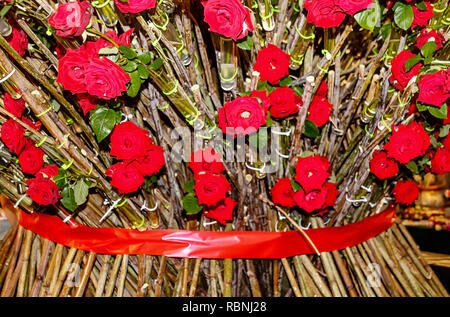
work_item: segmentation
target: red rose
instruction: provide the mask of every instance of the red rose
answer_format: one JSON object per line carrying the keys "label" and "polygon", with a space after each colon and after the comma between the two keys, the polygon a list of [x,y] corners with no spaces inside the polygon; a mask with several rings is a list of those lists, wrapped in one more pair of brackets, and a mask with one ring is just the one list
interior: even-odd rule
{"label": "red rose", "polygon": [[125,194],[137,191],[140,186],[145,182],[144,178],[134,163],[126,164],[121,162],[113,165],[109,167],[106,171],[106,175],[112,177],[111,185],[118,189],[119,193],[123,193]]}
{"label": "red rose", "polygon": [[209,147],[204,150],[199,150],[191,154],[191,160],[188,165],[192,169],[195,175],[201,172],[208,172],[218,174],[226,170],[221,160],[221,154],[214,151],[212,147]]}
{"label": "red rose", "polygon": [[59,171],[58,170],[58,166],[55,164],[50,164],[52,165],[48,165],[42,168],[37,172],[36,177],[51,178],[52,178],[57,175],[58,175]]}
{"label": "red rose", "polygon": [[91,95],[93,95],[103,99],[112,99],[117,97],[127,90],[126,84],[130,81],[130,77],[128,73],[124,71],[121,67],[107,58],[103,57],[104,58],[91,60],[88,66],[87,65],[85,76],[87,92]]}
{"label": "red rose", "polygon": [[286,87],[277,87],[274,91],[270,92],[269,96],[270,102],[270,106],[269,110],[272,117],[279,118],[284,118],[290,116],[288,115],[297,114],[299,110],[299,106],[301,106],[302,102],[301,98],[296,95],[294,90],[290,88]]}
{"label": "red rose", "polygon": [[408,108],[408,115],[406,116],[410,116],[411,115],[417,110],[416,105],[417,104],[411,103]]}
{"label": "red rose", "polygon": [[304,5],[307,11],[307,23],[314,23],[317,27],[329,28],[339,26],[343,21],[345,19],[346,15],[342,8],[337,5],[339,1],[337,0],[305,0]]}
{"label": "red rose", "polygon": [[125,160],[130,161],[139,157],[143,156],[150,148],[152,140],[149,136],[147,131],[138,127],[137,125],[129,121],[116,125],[111,135],[111,148],[110,155],[115,156],[120,160]]}
{"label": "red rose", "polygon": [[41,122],[39,121],[33,122],[27,118],[23,116],[21,119],[23,123],[25,123],[31,127],[36,130],[40,130],[41,126]]}
{"label": "red rose", "polygon": [[115,3],[119,10],[125,13],[138,13],[142,11],[150,9],[155,7],[156,3],[156,0],[129,0],[125,1],[121,0],[115,0]]}
{"label": "red rose", "polygon": [[444,148],[449,149],[450,151],[450,134],[448,134],[442,142],[444,146]]}
{"label": "red rose", "polygon": [[420,77],[419,82],[418,80],[419,92],[418,101],[439,107],[441,107],[446,101],[450,96],[450,80],[449,82],[450,73],[448,67],[446,70],[441,70],[435,73],[426,74]]}
{"label": "red rose", "polygon": [[326,190],[327,194],[326,195],[325,205],[321,208],[332,207],[335,205],[335,204],[337,197],[340,193],[337,189],[337,184],[330,182],[326,182],[323,186],[323,190]]}
{"label": "red rose", "polygon": [[25,109],[25,100],[22,98],[17,99],[13,99],[9,93],[5,91],[4,102],[5,109],[18,118],[20,118],[22,115]]}
{"label": "red rose", "polygon": [[165,164],[163,148],[159,146],[153,144],[149,144],[147,152],[143,155],[139,157],[134,161],[135,165],[143,176],[150,176],[154,174],[158,173]]}
{"label": "red rose", "polygon": [[92,14],[92,7],[90,3],[86,1],[74,1],[63,4],[59,4],[56,12],[51,15],[48,21],[49,24],[53,26],[56,30],[56,34],[61,37],[80,36],[84,32],[85,28],[89,25]]}
{"label": "red rose", "polygon": [[285,53],[281,49],[274,45],[269,43],[266,47],[262,48],[258,53],[257,57],[256,62],[253,68],[256,72],[257,70],[260,74],[260,80],[263,81],[267,80],[270,84],[275,84],[279,83],[280,79],[283,78],[289,74],[290,55]]}
{"label": "red rose", "polygon": [[405,64],[411,57],[415,57],[416,55],[407,50],[404,50],[393,58],[391,62],[392,75],[389,79],[390,83],[396,88],[402,91],[411,79],[415,76],[417,76],[421,68],[421,63],[414,65],[407,73],[405,69]]}
{"label": "red rose", "polygon": [[34,178],[26,180],[25,183],[29,186],[26,192],[32,200],[41,205],[53,205],[57,203],[58,199],[62,198],[59,192],[56,184],[49,178],[39,177]]}
{"label": "red rose", "polygon": [[295,179],[303,188],[307,193],[314,189],[320,189],[325,182],[327,178],[331,176],[330,171],[330,166],[329,162],[327,158],[322,156],[310,156],[306,157],[300,157],[295,167],[296,174],[295,175]]}
{"label": "red rose", "polygon": [[266,90],[253,90],[251,93],[250,97],[254,97],[258,99],[264,109],[264,112],[266,112],[269,110],[270,104],[270,99],[268,95]]}
{"label": "red rose", "polygon": [[394,186],[393,193],[395,198],[398,203],[409,204],[411,204],[418,198],[419,194],[419,190],[418,185],[414,182],[410,180],[405,180],[407,181],[399,181],[395,187]]}
{"label": "red rose", "polygon": [[431,172],[438,174],[444,174],[448,172],[450,172],[450,150],[447,148],[438,148],[431,162],[432,167]]}
{"label": "red rose", "polygon": [[403,164],[407,164],[411,160],[416,158],[419,156],[424,155],[431,143],[430,138],[424,129],[422,125],[416,122],[413,122],[407,126],[400,125],[393,128],[392,134],[388,141],[384,147],[388,154],[387,156],[394,159]]}
{"label": "red rose", "polygon": [[237,204],[234,200],[228,197],[227,197],[216,206],[210,207],[205,208],[204,213],[205,217],[211,218],[217,221],[223,225],[225,225],[227,221],[231,221],[232,219],[233,210]]}
{"label": "red rose", "polygon": [[87,113],[91,110],[95,109],[97,106],[98,102],[97,98],[86,93],[82,93],[77,95],[79,103],[83,111],[83,114],[86,116]]}
{"label": "red rose", "polygon": [[433,17],[433,8],[430,3],[425,1],[425,5],[427,6],[427,10],[422,11],[420,10],[415,6],[412,7],[413,9],[414,18],[411,27],[411,29],[415,27],[416,26],[423,26],[428,25],[428,21]]}
{"label": "red rose", "polygon": [[1,129],[1,140],[6,146],[9,150],[19,154],[25,146],[27,140],[24,134],[24,129],[19,123],[12,119],[8,119],[3,125]]}
{"label": "red rose", "polygon": [[325,80],[323,80],[320,85],[316,93],[316,96],[322,96],[327,97],[328,91],[328,85]]}
{"label": "red rose", "polygon": [[[104,34],[119,46],[124,45],[128,47],[132,46],[131,45],[131,41],[130,37],[134,30],[134,28],[130,28],[130,29],[123,33],[119,36],[115,30],[105,32]],[[109,41],[103,38],[99,38],[96,42],[85,42],[88,43],[95,43],[96,53],[102,48],[109,47],[113,47],[114,45]]]}
{"label": "red rose", "polygon": [[313,122],[318,127],[322,126],[328,122],[332,109],[332,104],[329,103],[326,97],[316,95],[313,99],[309,108],[308,113],[307,119]]}
{"label": "red rose", "polygon": [[58,67],[58,71],[57,82],[62,84],[66,90],[69,90],[73,93],[83,93],[87,92],[86,83],[85,81],[86,69],[88,65],[91,58],[86,50],[79,49],[75,50],[69,48],[64,56],[59,60]]}
{"label": "red rose", "polygon": [[398,166],[396,162],[392,160],[387,158],[387,153],[380,151],[374,151],[373,156],[370,162],[370,171],[381,180],[395,176],[399,170]]}
{"label": "red rose", "polygon": [[194,188],[199,204],[204,204],[210,206],[216,205],[221,200],[225,199],[227,192],[231,190],[230,184],[222,174],[214,174],[208,172],[195,175],[194,180],[195,180],[195,184]]}
{"label": "red rose", "polygon": [[367,9],[372,7],[373,1],[374,0],[336,0],[335,3],[346,13],[353,16],[353,15],[359,11]]}
{"label": "red rose", "polygon": [[247,36],[249,31],[253,31],[253,27],[251,19],[251,11],[242,4],[240,0],[230,0],[226,1],[220,0],[210,0],[202,2],[204,9],[204,21],[209,24],[210,31],[218,33],[226,37],[236,40],[241,39]]}
{"label": "red rose", "polygon": [[247,135],[257,131],[259,127],[265,124],[267,117],[262,106],[260,104],[256,98],[245,96],[247,97],[238,97],[234,100],[226,103],[223,107],[219,109],[218,116],[218,125],[222,130],[222,132],[232,135]]}
{"label": "red rose", "polygon": [[306,193],[303,189],[301,189],[295,193],[294,198],[298,206],[302,209],[309,213],[313,212],[313,211],[321,209],[324,205],[326,201],[326,197],[327,191],[321,188],[315,189]]}
{"label": "red rose", "polygon": [[279,205],[286,207],[294,207],[296,204],[294,197],[295,193],[292,188],[291,181],[290,179],[286,177],[287,178],[278,179],[277,183],[271,188],[271,190],[272,200],[274,204]]}
{"label": "red rose", "polygon": [[26,145],[24,149],[19,156],[19,163],[23,172],[29,174],[35,174],[43,167],[44,163],[43,159],[44,153],[41,149],[35,146],[34,142],[29,140]]}
{"label": "red rose", "polygon": [[443,47],[443,43],[445,42],[445,39],[443,35],[439,32],[435,30],[431,29],[432,30],[422,29],[419,36],[417,37],[415,46],[419,48],[420,49],[422,49],[423,45],[430,41],[434,41],[436,45],[436,50],[437,50]]}
{"label": "red rose", "polygon": [[27,47],[28,49],[28,39],[26,34],[15,21],[11,19],[12,20],[9,20],[10,25],[12,28],[12,33],[8,36],[5,38],[8,42],[20,56],[24,57]]}

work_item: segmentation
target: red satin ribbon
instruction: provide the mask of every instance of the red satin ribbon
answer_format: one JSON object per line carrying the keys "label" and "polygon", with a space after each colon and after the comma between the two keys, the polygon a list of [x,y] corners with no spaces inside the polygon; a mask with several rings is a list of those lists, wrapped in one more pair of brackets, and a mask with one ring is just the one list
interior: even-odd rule
{"label": "red satin ribbon", "polygon": [[[248,231],[233,231],[221,232],[177,230],[150,230],[142,231],[119,228],[92,228],[80,224],[75,227],[70,227],[57,217],[39,213],[28,214],[22,211],[20,215],[20,225],[49,240],[66,246],[102,254],[143,254],[190,258],[284,258],[302,254],[311,254],[316,253],[298,231],[276,232]],[[324,252],[342,249],[359,244],[385,231],[392,226],[395,220],[395,211],[392,207],[387,210],[358,222],[339,227],[330,227],[305,230],[320,252]]]}

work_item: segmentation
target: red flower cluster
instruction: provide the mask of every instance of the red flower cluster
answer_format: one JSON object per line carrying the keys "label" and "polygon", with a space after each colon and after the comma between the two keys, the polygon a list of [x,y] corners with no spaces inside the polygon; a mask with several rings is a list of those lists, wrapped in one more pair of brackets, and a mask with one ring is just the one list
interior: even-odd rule
{"label": "red flower cluster", "polygon": [[382,151],[374,151],[373,156],[370,162],[370,171],[377,177],[382,180],[395,176],[399,171],[398,164],[394,160],[387,158],[387,153]]}
{"label": "red flower cluster", "polygon": [[415,76],[417,76],[421,68],[421,64],[419,63],[415,65],[406,73],[405,65],[407,61],[411,58],[417,56],[408,50],[404,50],[393,58],[391,62],[392,75],[389,79],[390,83],[396,88],[402,91],[406,86],[411,79]]}
{"label": "red flower cluster", "polygon": [[397,202],[405,204],[411,204],[418,198],[419,194],[419,190],[418,185],[414,182],[410,180],[405,180],[407,181],[399,181],[394,188],[393,191],[394,196]]}
{"label": "red flower cluster", "polygon": [[437,50],[443,47],[443,43],[445,42],[445,39],[443,35],[438,31],[431,29],[432,30],[422,29],[418,37],[417,37],[415,46],[419,48],[420,49],[422,49],[423,45],[430,41],[434,41],[436,44],[436,50]]}
{"label": "red flower cluster", "polygon": [[60,197],[56,184],[50,179],[58,173],[56,165],[49,165],[45,167],[43,158],[44,153],[33,141],[26,138],[24,129],[19,123],[12,119],[8,119],[1,128],[1,139],[6,146],[10,151],[14,152],[19,156],[18,161],[23,173],[35,175],[35,179],[30,179],[26,181],[29,186],[26,192],[32,200],[42,205],[46,205],[55,204]]}
{"label": "red flower cluster", "polygon": [[[118,65],[105,57],[99,57],[98,53],[101,48],[113,45],[101,39],[95,42],[87,42],[78,49],[68,49],[65,55],[59,61],[57,82],[61,83],[65,89],[77,94],[87,93],[93,96],[104,99],[112,99],[121,95],[123,91],[127,90],[126,85],[130,80],[130,76]],[[113,34],[105,34],[117,40],[117,44],[129,45],[129,32],[122,34],[119,38],[115,32],[109,31]]]}
{"label": "red flower cluster", "polygon": [[289,116],[293,114],[297,114],[299,110],[299,106],[302,106],[303,102],[301,98],[294,93],[296,92],[292,89],[287,87],[277,87],[274,91],[270,92],[269,97],[270,106],[269,109],[271,116],[277,118],[284,118]]}
{"label": "red flower cluster", "polygon": [[138,13],[155,7],[156,3],[156,0],[128,0],[126,1],[122,0],[115,0],[115,3],[119,10],[125,13]]}
{"label": "red flower cluster", "polygon": [[80,36],[84,32],[85,28],[89,25],[92,15],[92,7],[90,3],[86,1],[74,1],[58,5],[56,12],[51,15],[48,21],[48,23],[56,29],[56,34],[61,37]]}
{"label": "red flower cluster", "polygon": [[23,57],[25,54],[25,52],[28,47],[28,39],[26,34],[20,27],[15,20],[11,19],[9,21],[10,27],[11,25],[12,30],[11,34],[5,38],[8,42],[16,51],[19,55]]}
{"label": "red flower cluster", "polygon": [[243,38],[247,36],[249,31],[253,31],[253,26],[251,18],[251,10],[243,5],[240,0],[230,0],[226,1],[220,0],[208,0],[206,1],[202,1],[204,8],[204,21],[209,24],[210,30],[226,37],[234,39],[235,41]]}
{"label": "red flower cluster", "polygon": [[150,176],[157,173],[165,164],[164,154],[162,147],[154,144],[152,139],[146,130],[140,128],[133,123],[128,121],[116,126],[111,136],[111,148],[110,155],[114,156],[118,159],[123,161],[110,166],[107,170],[105,174],[113,178],[111,184],[119,190],[119,193],[128,193],[135,192],[144,182],[144,176]]}
{"label": "red flower cluster", "polygon": [[370,8],[373,2],[372,0],[305,0],[304,6],[308,12],[307,17],[307,22],[312,23],[319,27],[327,28],[339,26],[343,21],[347,14],[352,16],[359,11]]}
{"label": "red flower cluster", "polygon": [[318,156],[307,156],[309,157],[299,158],[295,168],[296,172],[294,178],[297,183],[299,183],[302,188],[295,192],[292,187],[292,181],[288,178],[279,179],[277,183],[271,188],[272,199],[275,204],[287,207],[292,207],[297,206],[309,213],[317,211],[322,214],[328,212],[328,208],[333,206],[339,194],[336,184],[326,180],[331,176],[330,169],[330,165],[326,157]]}
{"label": "red flower cluster", "polygon": [[5,109],[25,123],[36,130],[40,130],[41,126],[41,121],[33,122],[24,116],[23,116],[26,106],[25,107],[25,102],[23,98],[15,99],[13,99],[9,93],[5,92],[4,99],[4,101]]}
{"label": "red flower cluster", "polygon": [[279,83],[280,79],[283,78],[289,74],[290,55],[285,53],[281,49],[274,45],[269,43],[268,45],[258,52],[256,62],[253,68],[256,72],[257,70],[260,74],[260,80],[263,81],[267,80],[270,84],[275,84]]}
{"label": "red flower cluster", "polygon": [[432,73],[421,76],[418,82],[419,90],[419,95],[417,100],[424,103],[440,107],[445,103],[450,96],[450,72],[448,67],[447,69]]}
{"label": "red flower cluster", "polygon": [[221,161],[221,155],[217,153],[210,147],[206,149],[197,151],[192,154],[190,163],[188,165],[193,170],[195,183],[194,190],[199,203],[205,205],[204,214],[205,216],[216,220],[223,225],[228,221],[232,220],[233,209],[238,203],[226,195],[231,189],[230,184],[222,173],[226,169]]}
{"label": "red flower cluster", "polygon": [[434,12],[430,2],[424,1],[426,2],[424,2],[427,8],[427,10],[422,11],[414,5],[412,8],[413,10],[414,18],[411,27],[412,30],[415,26],[423,26],[428,25],[428,21],[433,17]]}

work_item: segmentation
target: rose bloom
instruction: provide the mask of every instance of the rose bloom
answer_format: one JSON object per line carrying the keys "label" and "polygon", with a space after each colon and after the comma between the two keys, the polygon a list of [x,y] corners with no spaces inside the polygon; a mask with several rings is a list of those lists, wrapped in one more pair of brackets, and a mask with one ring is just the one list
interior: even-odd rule
{"label": "rose bloom", "polygon": [[425,154],[426,151],[431,144],[429,135],[427,134],[422,125],[416,122],[413,122],[407,126],[402,124],[393,128],[392,134],[389,139],[389,141],[385,144],[384,148],[387,152],[387,156],[396,160],[400,163],[406,164],[411,160]]}
{"label": "rose bloom", "polygon": [[316,189],[306,192],[302,189],[301,189],[295,193],[294,198],[298,206],[302,209],[309,213],[310,213],[316,210],[322,209],[326,201],[326,197],[327,191],[321,188]]}
{"label": "rose bloom", "polygon": [[138,13],[155,7],[156,3],[156,0],[129,0],[125,1],[121,0],[115,0],[115,3],[121,12],[128,13]]}
{"label": "rose bloom", "polygon": [[290,55],[285,53],[281,49],[274,45],[269,43],[266,47],[262,48],[258,53],[255,64],[253,68],[256,72],[257,70],[260,74],[260,80],[263,81],[267,80],[270,84],[278,84],[280,80],[289,74]]}
{"label": "rose bloom", "polygon": [[130,75],[126,72],[118,65],[104,56],[103,58],[91,60],[85,71],[85,80],[87,92],[91,95],[104,99],[112,99],[117,97],[127,90],[126,84],[131,80]]}
{"label": "rose bloom", "polygon": [[139,157],[134,161],[135,165],[139,171],[143,176],[150,176],[154,174],[158,173],[165,164],[163,149],[161,146],[150,144],[147,151],[143,155]]}
{"label": "rose bloom", "polygon": [[54,176],[58,175],[59,172],[58,167],[56,164],[50,164],[52,165],[48,165],[42,168],[37,172],[36,177],[51,178],[55,177]]}
{"label": "rose bloom", "polygon": [[422,29],[419,36],[417,37],[415,46],[419,48],[420,49],[422,49],[423,45],[430,41],[434,41],[436,45],[436,50],[437,50],[443,47],[443,43],[445,42],[445,39],[443,35],[438,31],[432,29],[428,30],[426,29]]}
{"label": "rose bloom", "polygon": [[334,1],[343,11],[352,16],[359,11],[367,9],[372,7],[373,1],[371,0],[336,0]]}
{"label": "rose bloom", "polygon": [[[87,51],[91,55],[98,58],[98,53],[100,49],[107,47],[113,47],[114,45],[109,41],[105,39],[100,37],[97,41],[86,41],[80,49]],[[124,45],[131,48],[131,35],[135,28],[131,28],[119,36],[115,30],[105,32],[104,35],[109,38],[119,46]]]}
{"label": "rose bloom", "polygon": [[294,90],[290,88],[286,87],[278,87],[273,91],[269,93],[270,106],[269,110],[272,117],[279,118],[284,118],[289,116],[293,114],[297,114],[299,110],[299,106],[301,106],[302,102],[301,98],[296,95]]}
{"label": "rose bloom", "polygon": [[421,68],[421,64],[419,63],[415,65],[406,73],[405,67],[405,63],[412,57],[417,56],[408,50],[404,50],[393,58],[391,62],[392,75],[389,79],[390,83],[394,85],[394,87],[402,91],[411,79],[415,76],[417,76]]}
{"label": "rose bloom", "polygon": [[303,188],[307,193],[314,189],[320,189],[325,182],[327,178],[331,176],[330,171],[330,166],[329,162],[327,158],[322,156],[310,156],[306,157],[299,157],[296,165],[295,166],[295,179]]}
{"label": "rose bloom", "polygon": [[441,107],[443,103],[445,103],[450,96],[450,73],[448,68],[445,70],[441,70],[437,72],[428,74],[422,75],[418,81],[419,91],[418,101],[421,102],[439,107]]}
{"label": "rose bloom", "polygon": [[244,96],[246,97],[238,97],[234,100],[226,103],[223,107],[219,109],[218,116],[218,125],[222,130],[222,132],[232,135],[247,135],[257,131],[259,127],[265,124],[267,117],[262,106],[260,104],[256,98]]}
{"label": "rose bloom", "polygon": [[27,141],[26,137],[24,135],[25,130],[19,123],[12,119],[8,119],[2,126],[1,131],[1,140],[6,146],[9,150],[18,154],[23,150]]}
{"label": "rose bloom", "polygon": [[229,0],[225,1],[221,0],[210,0],[206,1],[202,1],[204,8],[204,21],[210,26],[210,31],[215,32],[229,38],[231,38],[236,41],[247,36],[249,31],[253,31],[253,27],[251,19],[251,12],[248,8],[244,6],[240,0]]}
{"label": "rose bloom", "polygon": [[90,3],[86,1],[74,1],[58,5],[56,12],[51,15],[48,21],[49,24],[53,26],[56,30],[56,34],[61,37],[80,36],[84,32],[85,28],[89,25],[92,14],[92,7]]}
{"label": "rose bloom", "polygon": [[24,150],[23,150],[19,156],[19,164],[23,172],[29,174],[35,174],[43,167],[44,163],[43,159],[44,153],[40,148],[36,147],[33,141],[28,140]]}
{"label": "rose bloom", "polygon": [[40,205],[53,205],[57,203],[58,199],[62,198],[58,190],[57,186],[50,178],[46,178],[39,176],[35,178],[26,180],[25,183],[29,186],[26,192],[29,197],[34,201]]}
{"label": "rose bloom", "polygon": [[370,171],[381,180],[395,176],[399,172],[398,164],[392,160],[387,158],[387,153],[382,151],[374,151],[373,156],[370,162]]}
{"label": "rose bloom", "polygon": [[315,96],[320,96],[327,97],[328,91],[328,85],[325,80],[323,80],[320,85],[317,91]]}
{"label": "rose bloom", "polygon": [[307,119],[311,121],[318,127],[322,126],[328,122],[332,109],[332,104],[329,103],[326,97],[316,95],[313,99],[309,108],[308,113]]}
{"label": "rose bloom", "polygon": [[212,147],[207,147],[209,148],[199,150],[193,153],[192,152],[190,163],[189,161],[188,165],[193,171],[195,175],[201,172],[208,172],[218,174],[226,170],[222,162],[221,154],[214,151]]}
{"label": "rose bloom", "polygon": [[97,98],[86,93],[82,93],[77,95],[78,100],[81,107],[85,116],[91,110],[95,109],[97,106],[98,102]]}
{"label": "rose bloom", "polygon": [[9,93],[5,91],[4,99],[4,103],[5,109],[15,116],[19,118],[21,117],[26,107],[25,106],[25,100],[22,98],[17,99],[13,99]]}
{"label": "rose bloom", "polygon": [[264,109],[264,112],[266,112],[269,110],[270,106],[270,99],[268,95],[266,90],[253,90],[250,95],[250,97],[254,97],[258,99]]}
{"label": "rose bloom", "polygon": [[120,160],[125,160],[130,161],[142,156],[149,150],[151,145],[152,141],[147,131],[139,127],[132,122],[127,121],[115,126],[114,130],[111,135],[111,146],[110,155],[115,156]]}
{"label": "rose bloom", "polygon": [[290,178],[286,178],[278,179],[277,183],[271,188],[271,192],[272,200],[274,204],[279,205],[286,207],[293,207],[297,204],[294,199],[295,192],[293,191]]}
{"label": "rose bloom", "polygon": [[20,56],[24,57],[27,47],[28,49],[28,39],[26,34],[14,20],[10,19],[9,23],[12,28],[12,32],[10,35],[5,38],[8,42]]}
{"label": "rose bloom", "polygon": [[144,178],[134,163],[126,164],[122,162],[113,165],[109,167],[106,171],[106,175],[112,177],[111,185],[118,189],[119,193],[123,193],[125,194],[137,191],[144,182]]}
{"label": "rose bloom", "polygon": [[412,30],[415,26],[423,26],[428,25],[428,21],[433,17],[433,8],[430,3],[431,2],[424,1],[425,5],[427,6],[427,10],[423,11],[419,10],[416,6],[412,5],[414,17],[411,27]]}
{"label": "rose bloom", "polygon": [[333,207],[335,204],[337,197],[340,193],[337,189],[337,184],[331,182],[327,182],[322,186],[323,190],[326,190],[327,194],[326,196],[325,205],[321,208]]}
{"label": "rose bloom", "polygon": [[39,121],[33,122],[27,118],[23,116],[22,115],[21,121],[22,119],[22,122],[28,125],[34,129],[39,131],[41,127],[41,122]]}
{"label": "rose bloom", "polygon": [[69,90],[74,94],[87,92],[87,89],[85,80],[86,70],[92,57],[85,50],[77,49],[77,50],[69,48],[64,56],[59,60],[58,67],[58,75],[56,81],[64,86],[64,89]]}
{"label": "rose bloom", "polygon": [[338,26],[342,23],[346,16],[346,14],[342,8],[337,5],[339,1],[335,0],[305,0],[304,5],[307,11],[307,23],[314,23],[317,27],[329,28]]}
{"label": "rose bloom", "polygon": [[204,215],[209,218],[213,219],[217,221],[223,225],[226,225],[226,222],[232,220],[233,211],[235,207],[238,204],[234,200],[228,197],[223,200],[223,201],[219,202],[216,206],[208,207],[206,207],[204,211]]}
{"label": "rose bloom", "polygon": [[213,206],[226,197],[226,193],[231,190],[230,184],[222,174],[214,174],[207,172],[205,173],[201,173],[194,176],[195,184],[194,188],[196,196],[198,199],[199,204],[204,204],[209,206]]}
{"label": "rose bloom", "polygon": [[418,198],[419,194],[419,190],[418,185],[414,182],[410,180],[402,181],[401,179],[394,188],[393,191],[394,196],[397,202],[400,203],[407,204],[411,204]]}
{"label": "rose bloom", "polygon": [[444,174],[448,172],[450,172],[450,150],[447,148],[437,148],[436,152],[431,161],[432,169],[431,167],[431,172],[438,174]]}

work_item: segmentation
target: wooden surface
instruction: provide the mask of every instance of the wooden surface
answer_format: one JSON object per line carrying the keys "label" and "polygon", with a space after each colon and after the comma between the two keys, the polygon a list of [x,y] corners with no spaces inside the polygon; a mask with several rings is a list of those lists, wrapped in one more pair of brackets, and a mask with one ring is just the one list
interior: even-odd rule
{"label": "wooden surface", "polygon": [[433,265],[439,266],[446,267],[450,268],[450,255],[442,254],[438,253],[428,252],[422,251],[422,254],[428,264]]}

